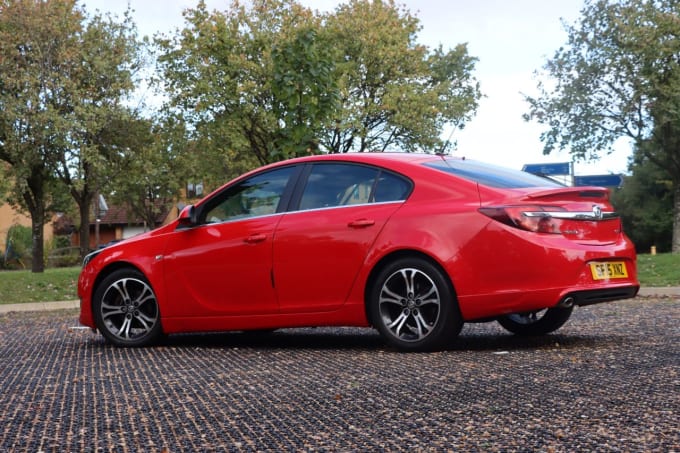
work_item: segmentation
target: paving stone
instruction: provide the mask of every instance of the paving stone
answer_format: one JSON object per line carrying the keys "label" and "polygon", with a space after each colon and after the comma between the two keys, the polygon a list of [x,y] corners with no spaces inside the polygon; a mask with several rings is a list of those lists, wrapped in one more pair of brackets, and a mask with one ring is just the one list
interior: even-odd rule
{"label": "paving stone", "polygon": [[555,334],[537,338],[515,338],[494,323],[466,325],[457,341],[447,351],[422,354],[399,353],[386,347],[373,330],[349,328],[290,329],[267,333],[238,333],[173,336],[157,347],[129,349],[107,346],[102,337],[77,328],[76,310],[0,314],[0,452],[29,451],[157,452],[288,451],[436,451],[563,452],[586,451],[629,452],[680,452],[680,299],[648,297],[575,309],[572,319]]}

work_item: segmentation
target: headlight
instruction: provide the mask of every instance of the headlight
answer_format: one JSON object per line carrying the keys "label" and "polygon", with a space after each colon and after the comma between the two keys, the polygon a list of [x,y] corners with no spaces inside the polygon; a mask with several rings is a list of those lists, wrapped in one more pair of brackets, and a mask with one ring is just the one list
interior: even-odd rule
{"label": "headlight", "polygon": [[83,267],[84,267],[93,259],[99,254],[100,254],[102,250],[96,250],[86,255],[84,259],[83,260]]}

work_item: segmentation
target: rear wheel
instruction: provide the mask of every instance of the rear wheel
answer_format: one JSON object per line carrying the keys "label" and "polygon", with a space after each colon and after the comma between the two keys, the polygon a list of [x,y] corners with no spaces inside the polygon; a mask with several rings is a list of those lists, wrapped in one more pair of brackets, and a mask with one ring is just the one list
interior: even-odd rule
{"label": "rear wheel", "polygon": [[388,343],[404,351],[423,351],[440,349],[457,336],[461,329],[462,323],[453,291],[448,280],[438,267],[421,258],[403,258],[389,264],[379,273],[374,281],[369,297],[369,308],[373,324]]}
{"label": "rear wheel", "polygon": [[119,346],[143,346],[148,345],[158,340],[162,334],[159,306],[154,292],[146,278],[138,271],[131,269],[121,269],[106,277],[98,287],[94,294],[93,309],[97,328],[108,341]]}
{"label": "rear wheel", "polygon": [[538,311],[506,315],[498,318],[499,324],[509,331],[517,335],[532,336],[543,335],[555,331],[564,325],[572,314],[573,307],[564,308],[560,307],[556,307]]}

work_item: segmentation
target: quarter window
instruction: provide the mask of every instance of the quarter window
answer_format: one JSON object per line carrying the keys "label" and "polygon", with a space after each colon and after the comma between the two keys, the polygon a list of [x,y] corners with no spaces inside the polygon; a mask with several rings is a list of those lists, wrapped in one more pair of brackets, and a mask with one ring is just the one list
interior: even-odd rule
{"label": "quarter window", "polygon": [[409,194],[411,189],[411,183],[402,177],[383,171],[379,177],[375,188],[374,197],[374,202],[388,202],[405,200]]}

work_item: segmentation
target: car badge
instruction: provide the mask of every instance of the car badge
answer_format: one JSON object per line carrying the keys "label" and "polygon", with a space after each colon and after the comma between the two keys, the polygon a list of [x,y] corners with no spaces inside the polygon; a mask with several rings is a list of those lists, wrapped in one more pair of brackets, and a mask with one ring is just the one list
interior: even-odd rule
{"label": "car badge", "polygon": [[593,205],[593,217],[598,220],[601,220],[603,217],[602,209],[598,206],[597,205]]}

